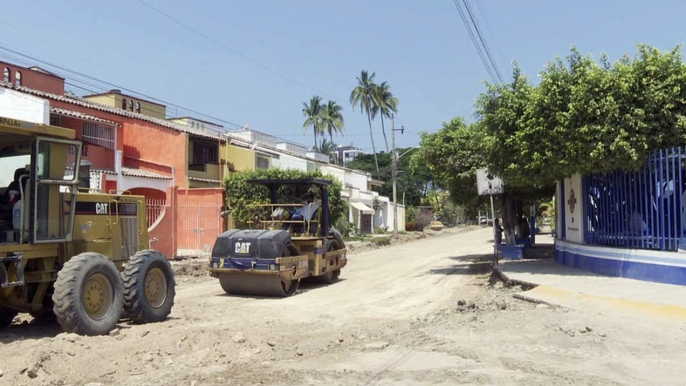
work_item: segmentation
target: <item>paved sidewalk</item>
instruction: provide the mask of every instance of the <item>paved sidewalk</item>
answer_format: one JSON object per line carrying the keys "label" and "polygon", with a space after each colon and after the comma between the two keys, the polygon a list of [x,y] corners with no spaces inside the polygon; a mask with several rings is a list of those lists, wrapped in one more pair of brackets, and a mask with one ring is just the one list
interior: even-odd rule
{"label": "paved sidewalk", "polygon": [[599,275],[591,272],[576,269],[561,265],[552,260],[503,261],[495,268],[507,279],[517,282],[530,284],[536,287],[521,294],[525,298],[535,301],[577,309],[595,310],[602,313],[609,307],[618,310],[664,318],[686,320],[686,287]]}

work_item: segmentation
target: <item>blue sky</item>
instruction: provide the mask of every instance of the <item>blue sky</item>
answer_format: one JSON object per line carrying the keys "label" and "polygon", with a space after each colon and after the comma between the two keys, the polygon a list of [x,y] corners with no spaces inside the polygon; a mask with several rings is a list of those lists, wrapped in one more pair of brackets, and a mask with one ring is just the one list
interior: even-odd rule
{"label": "blue sky", "polygon": [[[267,70],[187,30],[135,0],[101,1],[79,0],[2,0],[3,17],[0,21],[0,45],[79,72],[216,117],[306,144],[312,144],[312,134],[302,135],[302,103],[315,94],[336,101],[344,107],[347,134],[334,142],[349,143],[371,151],[366,118],[350,107],[348,97],[362,68],[376,72],[378,81],[387,80],[400,103],[395,126],[404,126],[408,131],[397,139],[398,146],[413,146],[419,143],[418,132],[439,130],[441,123],[459,115],[471,119],[474,102],[488,76],[451,0],[374,0],[320,1],[310,0],[217,1],[144,0],[218,41],[235,52],[271,70]],[[633,54],[636,43],[645,43],[669,50],[686,40],[686,1],[533,1],[484,0],[480,3],[483,13],[476,12],[502,74],[508,77],[515,59],[531,79],[556,55],[566,55],[572,45],[596,57],[605,52],[614,60],[627,53]],[[379,122],[375,123],[377,149],[384,149]],[[0,60],[16,60],[0,51]],[[91,85],[91,90],[100,91],[109,86]],[[85,91],[66,86],[81,94]]]}

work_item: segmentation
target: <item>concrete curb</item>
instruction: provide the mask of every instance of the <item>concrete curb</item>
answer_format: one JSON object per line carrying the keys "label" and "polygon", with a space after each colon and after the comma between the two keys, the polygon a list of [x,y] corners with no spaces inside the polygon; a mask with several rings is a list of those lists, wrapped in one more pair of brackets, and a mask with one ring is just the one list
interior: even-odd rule
{"label": "concrete curb", "polygon": [[500,279],[502,281],[507,285],[515,285],[526,286],[532,288],[534,288],[538,286],[538,284],[519,280],[509,278],[505,273],[503,273],[497,266],[493,268],[494,272]]}
{"label": "concrete curb", "polygon": [[[493,269],[493,273],[506,285],[517,285],[529,287],[530,288],[522,292],[526,292],[538,286],[538,284],[528,282],[524,281],[516,280],[511,279],[496,266]],[[521,293],[513,294],[513,298],[525,301],[536,304],[543,304],[549,306],[553,308],[561,308],[562,306],[555,304],[542,300],[537,299],[524,295]]]}
{"label": "concrete curb", "polygon": [[509,278],[504,272],[495,266],[493,272],[507,285],[511,284],[516,285],[530,286],[531,288],[523,293],[513,294],[514,298],[538,304],[544,304],[556,308],[563,308],[590,309],[589,304],[598,307],[613,307],[620,310],[633,313],[645,314],[664,319],[677,320],[686,320],[686,308],[672,305],[606,296],[575,292],[552,286],[542,285]]}

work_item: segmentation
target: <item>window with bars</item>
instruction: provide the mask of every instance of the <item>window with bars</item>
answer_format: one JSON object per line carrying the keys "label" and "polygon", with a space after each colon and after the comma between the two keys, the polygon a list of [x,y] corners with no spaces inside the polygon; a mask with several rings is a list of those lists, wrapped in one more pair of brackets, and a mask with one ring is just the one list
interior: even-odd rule
{"label": "window with bars", "polygon": [[20,71],[16,71],[15,74],[15,85],[20,86],[22,85],[22,75]]}
{"label": "window with bars", "polygon": [[83,122],[82,131],[82,140],[95,145],[105,147],[109,149],[115,149],[114,131],[114,127],[100,123],[90,122]]}
{"label": "window with bars", "polygon": [[3,81],[6,82],[10,82],[10,72],[9,68],[5,67],[3,73]]}

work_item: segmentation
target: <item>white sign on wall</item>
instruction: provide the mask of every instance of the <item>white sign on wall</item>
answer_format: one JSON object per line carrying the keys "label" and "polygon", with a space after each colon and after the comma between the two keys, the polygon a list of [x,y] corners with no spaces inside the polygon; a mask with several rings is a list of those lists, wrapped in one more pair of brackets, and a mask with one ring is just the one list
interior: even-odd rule
{"label": "white sign on wall", "polygon": [[476,170],[477,184],[478,195],[486,195],[499,194],[503,192],[503,185],[502,180],[498,177],[492,174],[486,169],[480,169]]}
{"label": "white sign on wall", "polygon": [[49,108],[49,101],[10,89],[0,88],[0,116],[38,124],[49,124],[50,115]]}

